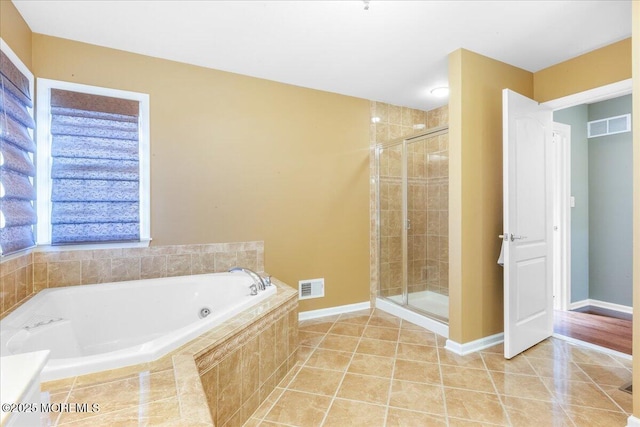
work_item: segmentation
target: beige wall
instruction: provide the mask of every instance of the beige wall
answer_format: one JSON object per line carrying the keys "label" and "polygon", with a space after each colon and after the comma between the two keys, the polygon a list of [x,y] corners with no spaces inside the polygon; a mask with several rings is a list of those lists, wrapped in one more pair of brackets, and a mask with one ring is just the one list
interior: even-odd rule
{"label": "beige wall", "polygon": [[[633,133],[633,177],[634,186],[633,191],[634,196],[633,207],[633,249],[634,253],[633,262],[633,305],[636,313],[640,310],[640,188],[640,64],[640,2],[634,1],[632,8],[632,37],[633,41],[632,58],[633,67],[632,71],[633,81],[633,119],[632,128],[635,129]],[[640,384],[640,338],[640,334],[635,332],[633,342],[633,354],[635,355],[633,365],[633,384]],[[640,418],[640,393],[636,392],[633,395],[633,414],[636,418]],[[635,314],[634,318],[633,330],[640,331],[640,316]]]}
{"label": "beige wall", "polygon": [[458,343],[465,343],[501,332],[503,328],[503,284],[502,269],[496,263],[500,248],[500,241],[497,237],[502,232],[502,89],[507,87],[528,97],[533,97],[533,74],[523,70],[460,48],[449,55],[449,82],[450,90],[449,113],[449,174],[450,178],[449,203],[449,283],[450,301],[449,338]]}
{"label": "beige wall", "polygon": [[31,69],[32,63],[32,32],[13,4],[10,0],[0,0],[0,36],[18,56],[27,67]]}
{"label": "beige wall", "polygon": [[369,101],[149,57],[42,35],[33,34],[33,72],[40,77],[141,92],[150,94],[151,128],[151,216],[153,245],[190,244],[258,240],[265,240],[265,270],[297,288],[297,280],[325,277],[325,298],[300,302],[300,311],[366,301],[369,296],[368,241]]}
{"label": "beige wall", "polygon": [[464,343],[502,331],[503,327],[502,312],[503,285],[502,272],[496,264],[502,220],[502,130],[501,90],[506,87],[542,102],[580,92],[631,77],[631,53],[630,38],[545,69],[533,74],[462,49],[452,53],[449,58],[450,105],[450,284],[450,338],[454,341]]}
{"label": "beige wall", "polygon": [[534,99],[540,102],[544,102],[627,79],[631,77],[631,39],[629,38],[552,66],[534,73]]}

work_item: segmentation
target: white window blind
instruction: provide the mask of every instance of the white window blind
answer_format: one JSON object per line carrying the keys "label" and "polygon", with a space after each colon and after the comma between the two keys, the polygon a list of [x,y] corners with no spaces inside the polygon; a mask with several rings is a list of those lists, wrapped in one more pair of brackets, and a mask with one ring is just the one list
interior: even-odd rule
{"label": "white window blind", "polygon": [[7,55],[15,56],[3,43],[0,52],[0,218],[0,255],[7,255],[34,246],[35,242],[33,228],[37,218],[33,203],[37,196],[32,182],[36,172],[33,161],[33,155],[36,149],[32,136],[35,125],[32,113],[31,81]]}
{"label": "white window blind", "polygon": [[51,108],[51,244],[62,244],[98,242],[140,241],[140,199],[139,134],[139,105],[137,101],[51,88],[50,104]]}

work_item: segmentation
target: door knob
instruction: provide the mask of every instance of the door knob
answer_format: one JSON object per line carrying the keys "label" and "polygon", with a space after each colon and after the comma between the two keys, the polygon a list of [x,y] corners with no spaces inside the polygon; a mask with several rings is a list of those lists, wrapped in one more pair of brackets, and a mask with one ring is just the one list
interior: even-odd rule
{"label": "door knob", "polygon": [[507,241],[510,239],[512,241],[525,239],[528,237],[524,236],[511,234],[506,233],[508,234],[502,234],[498,236],[500,238],[499,239]]}

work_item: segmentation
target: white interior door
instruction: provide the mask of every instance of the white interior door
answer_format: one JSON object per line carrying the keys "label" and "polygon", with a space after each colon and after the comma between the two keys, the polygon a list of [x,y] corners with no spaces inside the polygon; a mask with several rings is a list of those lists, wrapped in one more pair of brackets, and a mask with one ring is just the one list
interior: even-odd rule
{"label": "white interior door", "polygon": [[550,336],[553,331],[553,164],[552,135],[552,111],[532,100],[505,88],[503,92],[503,133],[504,260],[504,319],[505,339],[504,343],[505,357],[509,359]]}

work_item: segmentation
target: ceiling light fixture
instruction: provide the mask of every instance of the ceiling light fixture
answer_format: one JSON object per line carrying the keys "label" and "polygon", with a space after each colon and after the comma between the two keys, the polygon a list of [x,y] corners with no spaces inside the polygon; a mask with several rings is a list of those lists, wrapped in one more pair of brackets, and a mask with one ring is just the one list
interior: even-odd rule
{"label": "ceiling light fixture", "polygon": [[438,97],[444,97],[448,95],[449,93],[449,88],[446,86],[441,86],[433,89],[430,92],[433,96]]}

